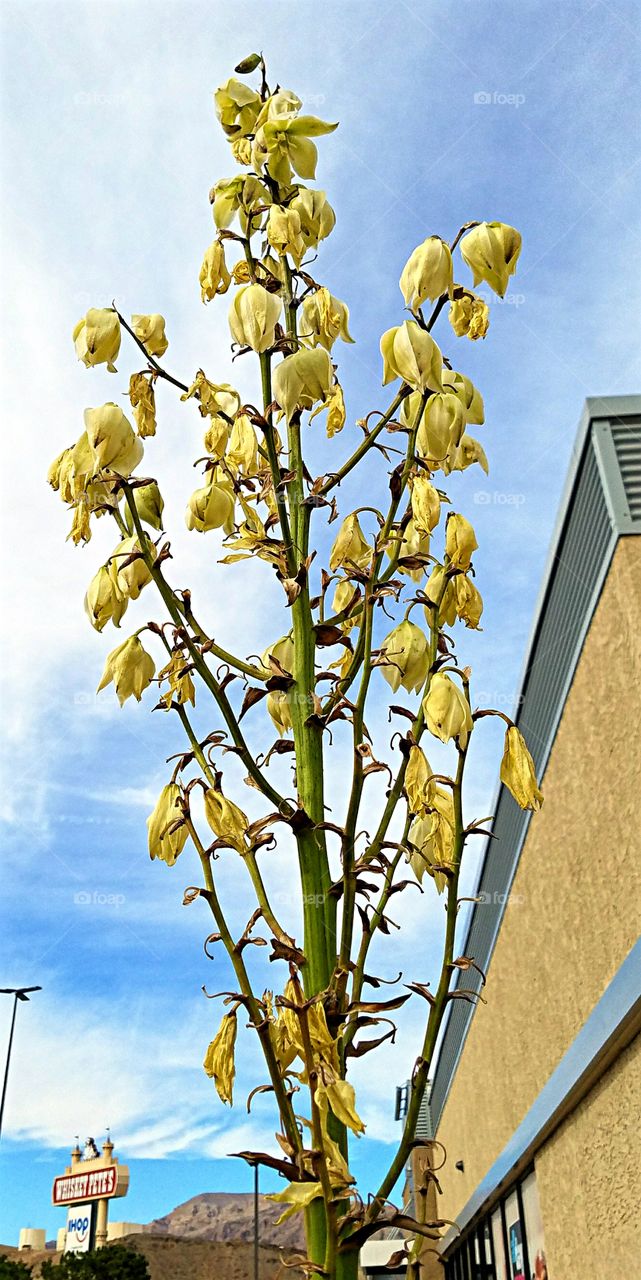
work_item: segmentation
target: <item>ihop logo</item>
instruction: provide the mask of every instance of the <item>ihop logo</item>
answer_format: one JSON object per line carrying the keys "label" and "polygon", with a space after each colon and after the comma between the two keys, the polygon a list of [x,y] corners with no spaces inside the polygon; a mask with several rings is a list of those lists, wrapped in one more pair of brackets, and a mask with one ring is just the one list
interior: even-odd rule
{"label": "ihop logo", "polygon": [[74,1235],[79,1243],[83,1243],[87,1237],[89,1229],[89,1216],[81,1216],[83,1217],[70,1218],[67,1225],[67,1232]]}

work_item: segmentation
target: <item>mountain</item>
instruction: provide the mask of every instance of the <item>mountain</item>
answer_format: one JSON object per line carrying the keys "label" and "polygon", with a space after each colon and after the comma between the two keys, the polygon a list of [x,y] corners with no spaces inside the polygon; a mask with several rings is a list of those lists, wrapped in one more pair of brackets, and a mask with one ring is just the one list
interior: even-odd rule
{"label": "mountain", "polygon": [[[176,1239],[168,1236],[145,1234],[135,1234],[115,1242],[144,1255],[147,1259],[151,1280],[210,1280],[214,1277],[220,1277],[224,1280],[253,1280],[253,1244],[240,1242],[221,1242],[193,1239]],[[259,1280],[281,1280],[284,1274],[291,1280],[304,1280],[303,1273],[297,1269],[283,1270],[283,1255],[277,1247],[266,1245],[259,1249]],[[61,1254],[50,1250],[39,1252],[19,1251],[15,1248],[0,1246],[0,1256],[4,1254],[11,1260],[26,1263],[33,1268],[33,1280],[38,1280],[42,1263],[46,1260],[59,1261]]]}
{"label": "mountain", "polygon": [[[240,1193],[203,1193],[188,1200],[147,1226],[146,1231],[154,1236],[165,1235],[187,1240],[228,1241],[252,1242],[254,1237],[254,1198],[252,1194]],[[304,1250],[303,1214],[295,1215],[279,1226],[274,1225],[284,1208],[259,1195],[259,1239],[261,1244],[296,1250]]]}

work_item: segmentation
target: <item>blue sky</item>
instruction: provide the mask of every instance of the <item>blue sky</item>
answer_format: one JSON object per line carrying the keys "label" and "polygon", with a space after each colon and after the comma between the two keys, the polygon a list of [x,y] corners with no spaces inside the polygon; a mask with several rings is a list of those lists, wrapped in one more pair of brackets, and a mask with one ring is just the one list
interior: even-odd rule
{"label": "blue sky", "polygon": [[[487,425],[481,430],[492,471],[457,478],[456,500],[478,530],[477,579],[486,603],[483,634],[460,637],[460,653],[473,667],[479,701],[510,711],[575,429],[584,397],[637,391],[638,174],[635,123],[639,103],[634,51],[639,16],[635,4],[485,0],[341,4],[281,3],[21,3],[3,5],[4,324],[4,693],[2,985],[41,983],[43,991],[20,1009],[1,1158],[0,1242],[15,1243],[20,1225],[61,1226],[62,1215],[49,1206],[49,1187],[77,1133],[101,1136],[110,1124],[121,1158],[133,1165],[132,1192],[114,1216],[146,1222],[197,1191],[251,1188],[248,1171],[225,1152],[270,1141],[274,1119],[260,1098],[247,1122],[243,1101],[259,1066],[247,1035],[239,1041],[237,1107],[225,1113],[199,1065],[219,1016],[199,990],[225,987],[226,965],[205,960],[201,944],[210,926],[197,906],[181,907],[183,887],[198,877],[193,863],[170,870],[147,860],[145,819],[168,772],[163,760],[182,745],[172,719],[94,692],[115,633],[95,635],[82,614],[83,591],[113,541],[102,528],[85,550],[65,543],[68,516],[43,481],[49,461],[82,430],[82,409],[121,395],[138,360],[125,347],[117,376],[77,365],[69,334],[86,307],[116,302],[125,313],[159,311],[167,317],[168,367],[184,379],[201,366],[217,381],[234,380],[246,395],[257,393],[251,370],[230,364],[224,300],[203,309],[196,280],[202,253],[212,237],[208,188],[235,170],[214,116],[211,93],[253,47],[264,50],[273,79],[297,91],[310,111],[341,123],[335,135],[321,140],[318,179],[337,211],[337,228],[320,258],[319,275],[351,307],[355,345],[340,352],[350,422],[389,400],[380,387],[379,333],[403,317],[398,275],[412,248],[432,232],[450,238],[470,218],[500,219],[523,232],[524,250],[506,303],[492,301],[490,332],[482,344],[453,339],[445,322],[436,335],[446,353],[485,393]],[[199,414],[160,388],[159,433],[147,455],[162,484],[174,553],[172,581],[193,586],[201,613],[223,644],[242,628],[244,652],[256,651],[285,630],[281,601],[259,566],[217,569],[217,538],[188,535],[181,522],[201,447]],[[407,1077],[421,1031],[412,1015],[402,1020],[398,1044],[355,1078],[370,1137],[356,1147],[355,1168],[367,1192],[393,1152],[393,1085]],[[442,912],[433,894],[403,906],[404,936],[376,952],[377,972],[427,978],[433,972]],[[488,729],[473,758],[469,812],[490,813],[501,731]],[[330,444],[310,432],[311,459],[318,472],[339,466],[357,432],[349,428]],[[236,928],[249,916],[235,866],[219,863]],[[385,481],[378,462],[341,496],[343,513],[362,503],[363,484],[382,494]],[[280,851],[269,873],[287,912],[288,853]],[[328,765],[338,810],[343,756],[339,742]],[[156,609],[145,594],[126,619],[140,626]],[[196,716],[204,733],[214,726],[204,698]],[[0,1046],[7,1042],[9,1001],[0,1007]],[[481,850],[467,868],[472,884]]]}

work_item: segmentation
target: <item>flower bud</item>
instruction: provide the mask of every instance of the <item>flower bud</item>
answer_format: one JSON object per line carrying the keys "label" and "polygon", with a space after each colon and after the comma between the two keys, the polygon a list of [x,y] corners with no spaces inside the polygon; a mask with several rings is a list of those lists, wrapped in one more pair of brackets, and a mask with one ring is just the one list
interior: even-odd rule
{"label": "flower bud", "polygon": [[334,572],[342,567],[349,569],[355,567],[364,568],[369,564],[372,554],[372,549],[365,538],[356,514],[350,514],[343,521],[330,553],[329,564],[330,570]]}
{"label": "flower bud", "polygon": [[349,311],[346,305],[332,295],[325,287],[321,287],[304,299],[301,310],[301,322],[300,326],[301,336],[313,346],[320,345],[329,351],[338,337],[347,343],[354,343],[348,329]]}
{"label": "flower bud", "polygon": [[87,311],[86,315],[75,327],[72,335],[78,357],[83,361],[86,367],[92,367],[105,362],[110,372],[116,372],[114,361],[118,356],[121,340],[121,328],[118,316],[113,308],[103,309],[92,308]]}
{"label": "flower bud", "polygon": [[120,408],[112,401],[98,408],[85,410],[84,417],[88,443],[92,453],[95,471],[107,468],[127,477],[140,461],[143,455],[143,445]]}
{"label": "flower bud", "polygon": [[421,472],[411,479],[411,506],[414,523],[416,527],[426,533],[430,533],[439,523],[441,505],[438,492],[425,473]]}
{"label": "flower bud", "polygon": [[181,795],[181,790],[177,783],[170,783],[163,787],[155,807],[147,819],[149,853],[152,860],[156,858],[163,861],[169,866],[173,866],[184,847],[189,833],[185,824],[181,823],[176,830],[171,830],[181,817],[181,812],[177,805]]}
{"label": "flower bud", "polygon": [[156,481],[152,481],[147,484],[133,489],[132,494],[137,513],[142,521],[158,531],[162,529],[162,515],[164,507],[164,502]]}
{"label": "flower bud", "polygon": [[415,249],[406,263],[400,278],[400,288],[407,306],[414,312],[428,299],[434,301],[442,294],[451,291],[453,276],[453,267],[450,247],[439,236],[431,236]]}
{"label": "flower bud", "polygon": [[316,248],[319,242],[328,236],[334,228],[336,220],[334,210],[327,199],[324,191],[307,188],[300,188],[297,195],[291,202],[289,207],[300,215],[301,233],[308,249]]}
{"label": "flower bud", "polygon": [[443,364],[441,352],[431,335],[414,321],[405,321],[401,326],[390,328],[381,338],[380,347],[383,358],[383,385],[399,377],[413,388],[422,392],[429,390],[436,391],[442,390],[442,374]]}
{"label": "flower bud", "polygon": [[485,281],[500,297],[504,297],[510,277],[515,271],[522,244],[520,233],[510,226],[499,222],[482,222],[467,233],[460,243],[461,256],[473,272],[473,282],[475,287],[480,281]]}
{"label": "flower bud", "polygon": [[129,397],[137,427],[139,436],[143,438],[156,435],[155,394],[152,378],[141,371],[130,376],[129,391]]}
{"label": "flower bud", "polygon": [[229,324],[233,339],[242,347],[248,346],[258,353],[264,352],[273,345],[275,338],[275,327],[281,312],[281,298],[277,295],[269,292],[258,283],[239,288],[234,298],[229,314]]}
{"label": "flower bud", "polygon": [[[134,600],[138,598],[142,590],[151,580],[151,573],[142,555],[139,539],[135,536],[131,536],[122,540],[112,555],[110,568],[114,576],[114,580],[119,593],[129,599]],[[146,538],[146,549],[152,559],[156,558],[156,550],[153,544]]]}
{"label": "flower bud", "polygon": [[423,708],[428,729],[436,737],[445,743],[455,738],[461,750],[465,749],[473,724],[469,703],[464,693],[450,678],[446,673],[438,672],[433,675],[428,693],[423,701]]}
{"label": "flower bud", "polygon": [[388,634],[381,646],[381,652],[387,661],[381,664],[382,675],[395,693],[400,686],[409,692],[418,692],[424,684],[429,668],[429,646],[427,638],[420,627],[408,620],[404,620]]}
{"label": "flower bud", "polygon": [[224,1014],[217,1034],[207,1049],[203,1065],[206,1074],[213,1079],[218,1095],[223,1103],[233,1104],[233,1085],[235,1077],[235,1059],[234,1054],[237,1030],[237,1016],[235,1011]]}
{"label": "flower bud", "polygon": [[456,295],[450,304],[449,313],[449,320],[455,334],[459,337],[466,336],[471,340],[476,340],[485,337],[489,326],[489,309],[483,299],[466,289],[456,286]]}
{"label": "flower bud", "polygon": [[148,354],[153,357],[160,357],[164,355],[168,347],[168,341],[165,334],[165,320],[159,313],[148,315],[132,315],[131,320],[132,327],[136,336],[143,344]]}
{"label": "flower bud", "polygon": [[219,528],[223,529],[225,536],[234,532],[235,499],[233,490],[228,480],[218,480],[219,471],[216,467],[211,473],[211,478],[207,484],[193,493],[188,502],[185,518],[188,529],[204,532]]}
{"label": "flower bud", "polygon": [[445,551],[453,568],[465,570],[469,568],[472,554],[478,547],[473,527],[467,519],[459,514],[452,513],[448,517],[446,524],[445,545]]}
{"label": "flower bud", "polygon": [[201,289],[201,300],[205,303],[210,301],[218,295],[227,292],[231,282],[231,277],[226,265],[224,247],[220,240],[214,240],[205,252],[199,275],[199,281]]}
{"label": "flower bud", "polygon": [[332,363],[328,353],[322,347],[311,350],[301,348],[292,355],[285,358],[275,367],[273,377],[273,394],[276,401],[283,410],[289,420],[296,409],[309,410],[317,400],[325,401],[329,395],[333,377]]}
{"label": "flower bud", "polygon": [[543,796],[538,786],[533,760],[522,735],[513,724],[506,730],[504,749],[500,772],[500,779],[510,792],[521,809],[537,811],[542,807]]}
{"label": "flower bud", "polygon": [[206,818],[211,828],[216,836],[226,842],[242,854],[246,849],[245,833],[250,821],[242,810],[232,801],[225,797],[221,791],[210,788],[205,793],[204,801]]}
{"label": "flower bud", "polygon": [[119,589],[113,574],[107,566],[102,566],[98,571],[90,583],[85,597],[84,606],[92,626],[101,633],[107,623],[110,619],[117,628],[128,606],[128,600]]}
{"label": "flower bud", "polygon": [[275,204],[271,205],[269,212],[266,227],[267,240],[280,257],[289,253],[298,267],[306,251],[306,246],[301,231],[301,225],[300,214],[294,209]]}
{"label": "flower bud", "polygon": [[121,707],[129,697],[134,696],[139,703],[143,692],[149,686],[155,674],[155,664],[152,658],[145,650],[138,636],[134,635],[121,644],[108,655],[103,675],[97,690],[99,692],[113,682]]}

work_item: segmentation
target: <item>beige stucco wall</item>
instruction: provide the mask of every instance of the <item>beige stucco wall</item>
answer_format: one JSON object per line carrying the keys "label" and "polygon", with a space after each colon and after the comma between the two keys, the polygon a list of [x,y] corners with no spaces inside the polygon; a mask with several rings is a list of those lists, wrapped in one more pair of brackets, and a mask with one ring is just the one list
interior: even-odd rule
{"label": "beige stucco wall", "polygon": [[[544,778],[544,806],[531,822],[488,975],[486,1003],[477,1008],[437,1134],[447,1149],[448,1163],[439,1175],[444,1193],[439,1206],[444,1217],[454,1219],[512,1134],[637,939],[641,914],[641,861],[638,856],[641,825],[641,696],[641,537],[621,538],[584,646]],[[556,1168],[557,1193],[565,1192],[566,1170]],[[463,1175],[453,1167],[458,1159],[465,1161]],[[553,1146],[548,1165],[552,1183]],[[615,1145],[610,1158],[619,1158]]]}
{"label": "beige stucco wall", "polygon": [[618,1280],[638,1274],[641,1256],[641,1161],[639,1157],[639,1134],[641,1130],[641,1037],[637,1036],[599,1083],[548,1141],[536,1159],[536,1173],[544,1227],[547,1259],[552,1280],[576,1280],[577,1274],[601,1280]]}

